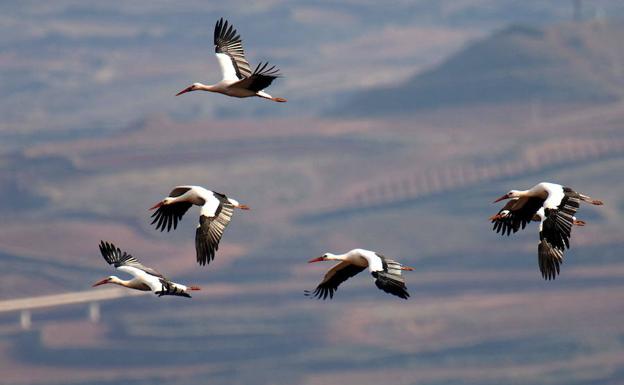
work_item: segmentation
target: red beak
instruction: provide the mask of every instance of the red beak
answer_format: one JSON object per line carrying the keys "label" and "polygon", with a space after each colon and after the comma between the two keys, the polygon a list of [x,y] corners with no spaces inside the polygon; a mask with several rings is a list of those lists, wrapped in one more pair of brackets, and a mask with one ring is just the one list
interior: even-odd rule
{"label": "red beak", "polygon": [[502,196],[494,201],[493,203],[497,203],[498,202],[509,198],[508,195],[509,194],[506,194]]}
{"label": "red beak", "polygon": [[176,94],[176,96],[178,96],[191,91],[192,89],[192,87],[187,87],[187,88],[183,90]]}
{"label": "red beak", "polygon": [[105,279],[104,279],[100,281],[99,281],[92,285],[92,287],[95,287],[108,283],[108,278],[107,278]]}
{"label": "red beak", "polygon": [[324,257],[317,257],[319,258],[315,258],[308,261],[308,263],[312,263],[317,262],[324,261]]}
{"label": "red beak", "polygon": [[155,205],[148,209],[149,210],[153,210],[161,207],[162,205],[163,207],[163,203],[162,201],[155,204]]}

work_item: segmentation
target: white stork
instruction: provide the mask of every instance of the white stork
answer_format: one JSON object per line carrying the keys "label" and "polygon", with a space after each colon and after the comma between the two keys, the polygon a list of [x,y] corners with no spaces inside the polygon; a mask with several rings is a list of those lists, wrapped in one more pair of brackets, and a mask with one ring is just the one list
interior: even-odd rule
{"label": "white stork", "polygon": [[338,255],[327,253],[320,257],[312,259],[308,263],[324,261],[341,261],[327,272],[321,282],[314,291],[304,291],[305,295],[325,300],[329,296],[331,299],[341,283],[356,275],[367,268],[375,279],[375,285],[384,292],[406,299],[409,297],[405,283],[401,275],[401,270],[412,271],[413,268],[407,267],[376,252],[362,249],[354,249],[344,254]]}
{"label": "white stork", "polygon": [[281,77],[278,69],[274,66],[269,67],[269,63],[260,62],[253,72],[245,57],[241,39],[234,28],[221,18],[215,25],[214,36],[215,53],[221,68],[223,79],[214,85],[205,85],[201,83],[195,83],[179,92],[176,96],[193,91],[206,91],[220,93],[228,96],[242,98],[256,96],[278,102],[287,102],[285,98],[273,97],[264,91],[276,78]]}
{"label": "white stork", "polygon": [[542,182],[527,190],[513,190],[494,201],[494,203],[507,199],[511,199],[498,213],[489,219],[494,223],[493,229],[498,233],[509,235],[517,232],[520,228],[524,229],[530,221],[539,221],[540,242],[538,246],[538,259],[539,267],[543,277],[548,280],[555,279],[560,271],[560,265],[563,261],[563,253],[570,245],[569,240],[573,225],[584,226],[585,222],[576,219],[575,215],[581,201],[590,203],[594,205],[602,205],[602,202],[558,184]]}
{"label": "white stork", "polygon": [[176,186],[165,199],[155,204],[150,210],[158,209],[152,215],[153,220],[150,224],[156,224],[156,229],[165,230],[176,229],[178,222],[192,205],[201,206],[199,222],[197,227],[195,240],[197,261],[200,265],[205,265],[214,259],[215,253],[218,249],[219,243],[226,227],[229,223],[233,214],[234,208],[249,210],[249,207],[220,193],[211,191],[199,186]]}
{"label": "white stork", "polygon": [[114,266],[118,270],[132,275],[134,278],[130,280],[123,280],[116,276],[110,276],[93,284],[93,287],[105,284],[113,284],[141,291],[151,291],[160,296],[166,295],[181,296],[191,298],[189,291],[201,290],[196,286],[187,286],[171,281],[155,270],[142,265],[137,259],[116,247],[112,243],[101,241],[99,248],[102,255],[106,262]]}

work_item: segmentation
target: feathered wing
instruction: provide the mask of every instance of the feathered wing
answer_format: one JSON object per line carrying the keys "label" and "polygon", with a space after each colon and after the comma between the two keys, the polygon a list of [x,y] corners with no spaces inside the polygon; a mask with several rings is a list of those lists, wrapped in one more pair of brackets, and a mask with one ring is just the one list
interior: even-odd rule
{"label": "feathered wing", "polygon": [[249,77],[243,79],[233,84],[232,87],[242,88],[251,90],[257,92],[263,90],[269,86],[276,78],[281,77],[279,70],[274,66],[268,67],[268,62],[266,63],[260,63]]}
{"label": "feathered wing", "polygon": [[156,229],[162,232],[166,229],[168,233],[172,228],[175,230],[179,222],[192,205],[190,202],[179,202],[160,206],[151,216],[153,219],[151,225],[156,224]]}
{"label": "feathered wing", "polygon": [[173,282],[169,280],[165,279],[161,279],[160,282],[162,286],[161,290],[155,292],[159,297],[167,295],[175,296],[179,296],[188,298],[192,298],[190,294],[189,294],[182,288]]}
{"label": "feathered wing", "polygon": [[574,217],[580,205],[580,199],[576,193],[569,189],[564,188],[564,196],[557,208],[555,209],[544,208],[545,218],[541,232],[543,238],[547,240],[550,245],[562,251],[569,247],[569,240],[574,221]]}
{"label": "feathered wing", "polygon": [[136,258],[126,252],[122,252],[119,248],[115,247],[112,243],[101,241],[99,248],[102,255],[106,262],[118,269],[125,266],[140,270],[148,274],[159,278],[166,279],[161,273],[140,263]]}
{"label": "feathered wing", "polygon": [[545,239],[541,239],[538,245],[538,260],[539,268],[543,278],[547,280],[554,280],[560,272],[560,266],[563,262],[563,251],[554,247]]}
{"label": "feathered wing", "polygon": [[333,267],[327,272],[319,285],[312,291],[303,291],[306,296],[314,297],[325,300],[328,296],[331,300],[335,292],[340,284],[364,270],[367,268],[355,265],[354,265],[346,261],[342,261]]}
{"label": "feathered wing", "polygon": [[507,203],[492,220],[494,231],[503,235],[508,235],[526,227],[527,223],[531,222],[535,214],[542,206],[544,202],[544,199],[532,197],[530,198],[525,198],[513,199],[508,202]]}
{"label": "feathered wing", "polygon": [[381,259],[383,270],[370,272],[375,279],[375,285],[381,290],[385,292],[399,297],[403,299],[409,299],[409,294],[401,273],[402,271],[402,265],[398,262],[390,259],[378,253],[375,254]]}
{"label": "feathered wing", "polygon": [[403,299],[408,299],[410,295],[407,291],[404,279],[399,275],[390,274],[382,271],[380,272],[375,272],[371,273],[375,280],[375,285],[381,290],[387,293],[394,295]]}
{"label": "feathered wing", "polygon": [[235,208],[223,194],[214,193],[219,202],[213,215],[204,215],[207,210],[203,206],[196,232],[195,244],[196,242],[196,252],[197,262],[201,265],[205,265],[214,259],[215,253],[218,249],[221,238],[225,229],[231,220]]}
{"label": "feathered wing", "polygon": [[214,35],[214,39],[215,53],[220,64],[224,81],[237,81],[251,76],[252,72],[249,64],[246,59],[241,39],[236,30],[222,18],[215,24]]}
{"label": "feathered wing", "polygon": [[[151,224],[156,224],[156,229],[161,231],[161,232],[167,229],[168,233],[172,228],[175,230],[179,221],[181,220],[185,213],[189,210],[192,205],[190,202],[178,202],[160,206],[151,216],[153,219]],[[179,197],[191,189],[191,187],[183,186],[177,186],[169,193],[168,197],[172,198]]]}

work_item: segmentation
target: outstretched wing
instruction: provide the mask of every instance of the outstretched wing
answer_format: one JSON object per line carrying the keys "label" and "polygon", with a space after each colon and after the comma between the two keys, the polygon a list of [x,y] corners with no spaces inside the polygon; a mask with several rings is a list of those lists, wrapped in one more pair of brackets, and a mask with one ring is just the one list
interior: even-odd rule
{"label": "outstretched wing", "polygon": [[[218,201],[215,208],[207,207],[209,203],[205,204],[202,208],[202,214],[200,215],[199,224],[196,231],[196,239],[195,237],[197,262],[201,265],[205,265],[214,259],[215,253],[218,249],[221,238],[225,229],[231,220],[234,208],[225,195],[215,193],[215,197]],[[214,213],[210,212],[214,209]]]}
{"label": "outstretched wing", "polygon": [[251,90],[255,92],[263,90],[269,86],[276,78],[281,77],[279,70],[274,66],[268,67],[268,63],[259,63],[252,75],[239,81],[232,85],[232,87],[242,88]]}
{"label": "outstretched wing", "polygon": [[156,270],[147,267],[142,264],[134,257],[126,252],[122,252],[119,248],[115,247],[112,243],[101,241],[99,248],[102,255],[106,262],[118,269],[119,268],[125,266],[138,269],[150,275],[164,279],[164,276]]}
{"label": "outstretched wing", "polygon": [[580,200],[577,193],[566,191],[564,196],[559,205],[556,209],[544,209],[545,217],[540,236],[547,240],[552,246],[560,250],[564,250],[569,247],[569,240],[574,220],[574,216],[580,205]]}
{"label": "outstretched wing", "polygon": [[563,251],[554,247],[545,239],[542,238],[538,246],[538,260],[539,268],[543,278],[546,280],[554,280],[560,272],[560,266],[563,262]]}
{"label": "outstretched wing", "polygon": [[[160,229],[161,232],[166,229],[170,231],[172,227],[175,230],[179,221],[180,221],[185,213],[189,210],[192,205],[192,203],[185,201],[173,203],[162,205],[150,216],[153,218],[151,224],[156,224],[156,230]],[[193,188],[191,186],[177,186],[168,195],[169,198],[175,198],[181,196]]]}
{"label": "outstretched wing", "polygon": [[311,292],[307,290],[303,293],[307,296],[314,297],[325,300],[329,296],[330,300],[340,284],[364,270],[367,268],[365,267],[357,266],[346,261],[342,261],[330,269],[325,275],[321,283]]}
{"label": "outstretched wing", "polygon": [[162,286],[161,290],[155,292],[159,297],[167,295],[176,296],[180,296],[190,298],[192,296],[187,293],[181,288],[180,288],[174,283],[168,280],[163,278],[160,282]]}
{"label": "outstretched wing", "polygon": [[409,298],[409,294],[403,278],[401,274],[403,266],[398,262],[388,258],[378,252],[374,254],[381,259],[382,265],[382,270],[374,271],[370,272],[375,279],[375,285],[381,290],[385,292],[399,297],[405,299]]}
{"label": "outstretched wing", "polygon": [[492,222],[494,224],[493,229],[494,231],[503,235],[509,235],[512,233],[516,233],[520,228],[524,229],[528,223],[532,220],[537,211],[542,207],[544,200],[540,198],[528,198],[512,199],[500,210],[498,214],[493,217]]}
{"label": "outstretched wing", "polygon": [[245,57],[242,41],[236,30],[229,23],[222,18],[215,24],[214,35],[214,40],[215,52],[221,68],[224,81],[237,81],[248,77],[252,75],[250,66]]}
{"label": "outstretched wing", "polygon": [[407,291],[407,286],[406,288],[405,282],[401,275],[392,274],[384,271],[377,271],[371,273],[375,280],[375,285],[381,290],[385,292],[399,297],[404,299],[408,299],[410,295]]}
{"label": "outstretched wing", "polygon": [[192,205],[190,202],[178,202],[160,206],[151,216],[153,219],[151,224],[156,224],[156,229],[161,231],[165,230],[169,231],[173,228],[175,230],[179,221],[181,220],[185,213],[189,210]]}

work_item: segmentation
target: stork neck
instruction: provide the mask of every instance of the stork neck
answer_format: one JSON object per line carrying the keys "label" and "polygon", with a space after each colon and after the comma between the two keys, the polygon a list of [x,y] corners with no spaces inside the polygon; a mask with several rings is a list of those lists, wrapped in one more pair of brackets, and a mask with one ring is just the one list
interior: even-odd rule
{"label": "stork neck", "polygon": [[513,193],[512,197],[518,198],[523,197],[527,197],[532,196],[536,194],[532,189],[528,190],[514,190]]}
{"label": "stork neck", "polygon": [[130,285],[130,281],[123,280],[115,276],[112,276],[111,279],[110,283],[125,287],[133,287]]}
{"label": "stork neck", "polygon": [[337,255],[335,254],[327,253],[327,260],[332,260],[343,261],[347,259],[348,255],[349,254],[341,254]]}
{"label": "stork neck", "polygon": [[205,85],[200,83],[196,86],[198,91],[199,90],[212,92],[216,92],[216,86],[214,85]]}

